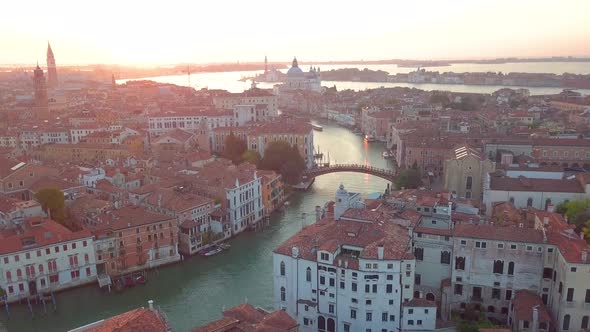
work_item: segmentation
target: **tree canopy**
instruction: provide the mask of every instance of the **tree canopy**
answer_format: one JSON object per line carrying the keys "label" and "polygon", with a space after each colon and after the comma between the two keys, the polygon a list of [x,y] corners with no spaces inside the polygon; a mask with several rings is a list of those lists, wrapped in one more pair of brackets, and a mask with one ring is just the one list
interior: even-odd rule
{"label": "tree canopy", "polygon": [[408,189],[411,188],[416,188],[422,185],[422,182],[421,178],[420,173],[417,169],[411,168],[412,169],[407,169],[400,171],[398,176],[395,181],[395,184],[398,189],[404,188]]}
{"label": "tree canopy", "polygon": [[38,191],[35,196],[36,200],[41,204],[44,211],[49,215],[51,219],[63,224],[65,220],[66,216],[65,211],[65,200],[63,192],[57,188],[45,188]]}
{"label": "tree canopy", "polygon": [[230,159],[235,164],[241,163],[243,154],[247,151],[247,145],[245,141],[237,137],[231,132],[226,138],[225,143],[225,149],[223,153],[226,157]]}
{"label": "tree canopy", "polygon": [[301,156],[297,147],[283,141],[276,141],[268,144],[265,150],[264,156],[259,164],[259,168],[267,170],[273,170],[280,173],[282,176],[284,181],[290,184],[295,184],[299,182],[302,173],[305,168],[305,161]]}
{"label": "tree canopy", "polygon": [[260,154],[257,151],[253,150],[246,150],[242,155],[242,160],[258,166],[260,162],[261,158]]}

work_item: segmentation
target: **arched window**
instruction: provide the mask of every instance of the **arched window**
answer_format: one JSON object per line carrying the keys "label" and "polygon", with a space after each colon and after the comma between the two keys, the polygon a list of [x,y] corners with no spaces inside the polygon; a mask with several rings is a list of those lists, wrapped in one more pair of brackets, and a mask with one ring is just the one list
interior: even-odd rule
{"label": "arched window", "polygon": [[39,264],[38,267],[40,275],[41,273],[42,275],[44,271],[44,267],[43,264]]}
{"label": "arched window", "polygon": [[457,256],[455,260],[455,269],[458,270],[464,270],[465,268],[465,258],[463,257]]}
{"label": "arched window", "polygon": [[281,260],[280,267],[280,274],[281,276],[285,276],[285,263],[282,261]]}
{"label": "arched window", "polygon": [[562,330],[569,330],[570,322],[570,315],[568,314],[563,317],[563,321]]}
{"label": "arched window", "polygon": [[451,257],[450,252],[446,251],[442,251],[441,254],[441,263],[444,264],[450,264],[451,260]]}
{"label": "arched window", "polygon": [[493,306],[488,306],[487,311],[490,313],[494,313],[495,311],[495,307]]}
{"label": "arched window", "polygon": [[532,207],[533,205],[533,198],[529,197],[527,200],[527,207]]}
{"label": "arched window", "polygon": [[286,292],[285,287],[281,287],[280,292],[281,301],[286,301]]}
{"label": "arched window", "polygon": [[11,275],[11,271],[6,271],[6,278],[8,282],[9,280],[9,283],[12,279]]}
{"label": "arched window", "polygon": [[325,331],[326,325],[325,318],[323,316],[319,316],[318,319],[318,331],[322,331],[321,332]]}
{"label": "arched window", "polygon": [[581,329],[587,329],[589,326],[589,316],[583,316],[581,325]]}
{"label": "arched window", "polygon": [[311,282],[311,268],[309,267],[307,267],[306,272],[306,280],[307,282]]}
{"label": "arched window", "polygon": [[466,190],[471,190],[472,188],[472,184],[473,180],[472,176],[468,176],[466,179]]}
{"label": "arched window", "polygon": [[552,202],[550,198],[548,198],[547,200],[546,198],[545,206],[545,210],[549,210],[548,209]]}
{"label": "arched window", "polygon": [[22,277],[22,273],[21,269],[17,269],[17,277],[20,278]]}
{"label": "arched window", "polygon": [[327,321],[327,332],[335,332],[335,320],[331,318],[330,317]]}
{"label": "arched window", "polygon": [[[504,262],[500,260],[495,260],[494,262],[493,269],[493,273],[498,274],[503,274],[503,270]],[[509,273],[510,275],[510,270]]]}
{"label": "arched window", "polygon": [[508,275],[514,275],[514,269],[515,265],[514,262],[509,262],[508,269]]}

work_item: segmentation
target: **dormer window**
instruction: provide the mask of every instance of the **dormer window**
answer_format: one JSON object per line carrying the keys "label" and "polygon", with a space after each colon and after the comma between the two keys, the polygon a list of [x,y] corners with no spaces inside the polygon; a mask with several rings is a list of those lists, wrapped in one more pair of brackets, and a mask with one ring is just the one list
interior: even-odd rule
{"label": "dormer window", "polygon": [[320,259],[325,261],[329,261],[329,254],[327,253],[320,253]]}

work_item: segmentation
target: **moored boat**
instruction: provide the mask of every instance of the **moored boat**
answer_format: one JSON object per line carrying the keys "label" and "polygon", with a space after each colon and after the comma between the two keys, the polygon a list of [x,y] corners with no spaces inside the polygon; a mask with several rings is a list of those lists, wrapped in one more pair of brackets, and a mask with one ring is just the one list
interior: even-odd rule
{"label": "moored boat", "polygon": [[323,127],[319,125],[315,124],[311,124],[313,129],[317,131],[323,131]]}
{"label": "moored boat", "polygon": [[214,245],[210,247],[201,251],[200,254],[207,257],[210,256],[220,253],[220,252],[224,250],[220,247],[216,245]]}

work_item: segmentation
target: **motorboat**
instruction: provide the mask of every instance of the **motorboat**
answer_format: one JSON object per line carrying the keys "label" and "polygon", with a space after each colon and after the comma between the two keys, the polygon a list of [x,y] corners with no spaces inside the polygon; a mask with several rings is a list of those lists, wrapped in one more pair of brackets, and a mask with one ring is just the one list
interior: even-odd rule
{"label": "motorboat", "polygon": [[388,151],[384,151],[382,154],[383,158],[390,159],[388,158],[393,158],[394,156],[394,154]]}
{"label": "motorboat", "polygon": [[317,131],[323,131],[323,127],[319,125],[315,124],[311,124],[313,129]]}
{"label": "motorboat", "polygon": [[375,138],[371,135],[365,135],[365,141],[370,142],[375,142]]}
{"label": "motorboat", "polygon": [[215,245],[212,246],[200,252],[201,255],[206,257],[215,255],[223,251],[224,250],[220,247]]}
{"label": "motorboat", "polygon": [[231,246],[230,244],[226,243],[219,243],[218,245],[221,249],[225,250],[229,250]]}

